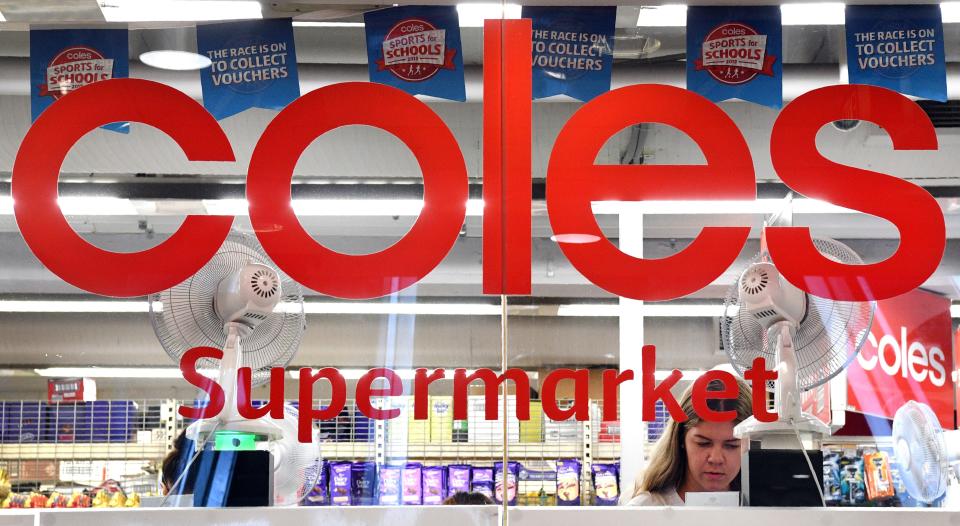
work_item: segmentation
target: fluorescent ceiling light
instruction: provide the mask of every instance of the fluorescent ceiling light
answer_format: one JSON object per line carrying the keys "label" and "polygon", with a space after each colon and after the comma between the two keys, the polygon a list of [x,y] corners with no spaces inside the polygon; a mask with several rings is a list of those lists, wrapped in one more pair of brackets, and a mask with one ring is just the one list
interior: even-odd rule
{"label": "fluorescent ceiling light", "polygon": [[137,210],[129,199],[110,197],[84,197],[76,196],[74,197],[58,197],[57,202],[63,214],[68,215],[92,215],[96,216],[119,215],[137,215]]}
{"label": "fluorescent ceiling light", "polygon": [[960,23],[960,2],[944,2],[940,4],[941,9],[942,23],[946,24],[951,23]]}
{"label": "fluorescent ceiling light", "polygon": [[363,302],[333,302],[329,303],[313,302],[304,302],[304,312],[310,314],[356,314],[381,315],[501,315],[501,309],[500,305],[486,304],[452,303],[448,304],[432,303],[385,303]]}
{"label": "fluorescent ceiling light", "polygon": [[[782,210],[785,204],[783,199],[758,199],[754,201],[725,201],[721,200],[707,201],[655,201],[629,202],[630,209],[645,214],[670,215],[709,214],[771,214]],[[837,214],[858,213],[853,210],[839,207],[823,201],[802,198],[793,200],[793,214]],[[598,201],[592,203],[592,210],[594,214],[605,215],[613,215],[621,213],[623,202],[617,201]]]}
{"label": "fluorescent ceiling light", "polygon": [[0,312],[35,313],[144,313],[149,312],[148,301],[129,301],[67,300],[60,301],[56,300],[51,301],[37,300],[0,300]]}
{"label": "fluorescent ceiling light", "polygon": [[[113,378],[168,379],[182,378],[182,374],[179,368],[167,367],[162,368],[156,367],[55,367],[51,368],[40,368],[34,369],[35,374],[45,377],[76,378]],[[202,375],[211,378],[218,376],[218,371],[210,369],[199,370]]]}
{"label": "fluorescent ceiling light", "polygon": [[99,6],[104,17],[108,22],[142,22],[207,21],[263,18],[259,1],[247,0],[243,1],[231,0],[100,0]]}
{"label": "fluorescent ceiling light", "polygon": [[[337,369],[345,380],[358,380],[364,375],[368,373],[370,369],[354,368]],[[403,380],[413,380],[415,377],[415,369],[394,369],[393,371]],[[445,368],[445,372],[446,380],[453,380],[453,368]],[[289,377],[293,379],[299,379],[299,370],[292,370],[288,372]],[[465,373],[469,376],[476,371],[472,369],[467,369]],[[315,374],[320,369],[311,369],[311,372]],[[429,373],[436,368],[427,368]]]}
{"label": "fluorescent ceiling light", "polygon": [[[299,199],[291,201],[294,212],[299,216],[418,216],[423,208],[423,201],[412,199]],[[248,202],[244,199],[221,199],[217,200],[203,200],[203,204],[209,215],[223,215],[244,216],[248,215]],[[466,206],[466,216],[482,216],[483,208],[483,199],[468,199]]]}
{"label": "fluorescent ceiling light", "polygon": [[207,57],[197,53],[175,50],[159,50],[142,53],[139,57],[140,61],[149,66],[160,69],[182,71],[200,70],[210,67],[212,61]]}
{"label": "fluorescent ceiling light", "polygon": [[[721,317],[725,311],[722,304],[645,304],[639,307],[639,314],[646,317]],[[560,305],[557,311],[557,316],[590,317],[618,317],[621,313],[621,305],[613,304],[569,304],[567,305]],[[632,308],[630,312],[637,312]]]}
{"label": "fluorescent ceiling light", "polygon": [[482,3],[466,3],[457,5],[460,27],[483,27],[484,20],[491,19],[516,19],[520,18],[521,8],[520,4]]}
{"label": "fluorescent ceiling light", "polygon": [[844,25],[845,21],[845,16],[844,12],[845,4],[841,3],[827,2],[809,3],[786,4],[780,5],[781,9],[782,25],[787,26],[818,25]]}
{"label": "fluorescent ceiling light", "polygon": [[[318,302],[306,301],[303,308],[305,314],[318,315],[392,315],[499,316],[502,311],[501,305],[476,303],[392,303],[370,302]],[[16,313],[149,313],[149,303],[144,301],[54,300],[0,300],[0,312]],[[641,315],[649,317],[717,317],[723,314],[723,306],[719,304],[646,304],[641,307]],[[620,306],[616,304],[566,304],[556,306],[556,316],[593,317],[616,317],[620,315]],[[520,305],[507,308],[510,315],[550,315],[551,306]],[[960,306],[954,306],[951,311],[954,317],[960,317]],[[160,310],[163,306],[156,303],[153,310]]]}
{"label": "fluorescent ceiling light", "polygon": [[[782,26],[808,25],[844,25],[844,3],[826,2],[819,3],[794,3],[781,5]],[[660,6],[642,7],[638,19],[637,25],[641,27],[686,27],[687,6],[669,4]]]}
{"label": "fluorescent ceiling light", "polygon": [[686,27],[687,5],[663,5],[659,6],[641,7],[637,23],[638,27]]}

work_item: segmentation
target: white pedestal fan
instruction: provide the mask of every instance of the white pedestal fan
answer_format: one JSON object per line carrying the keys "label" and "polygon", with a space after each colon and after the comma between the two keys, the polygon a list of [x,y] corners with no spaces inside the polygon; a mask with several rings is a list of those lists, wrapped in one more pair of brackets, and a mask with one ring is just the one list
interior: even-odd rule
{"label": "white pedestal fan", "polygon": [[930,505],[945,494],[944,506],[953,509],[960,507],[960,431],[944,431],[937,417],[928,405],[910,400],[895,413],[892,430],[895,459],[901,468],[901,478],[908,493],[919,502]]}
{"label": "white pedestal fan", "polygon": [[[821,467],[814,467],[806,450],[819,449],[822,438],[830,434],[830,427],[813,416],[801,411],[800,393],[821,385],[840,373],[853,359],[865,341],[873,319],[874,302],[843,302],[817,297],[803,292],[783,278],[765,252],[757,255],[727,293],[721,328],[724,347],[733,366],[741,375],[752,366],[755,358],[763,357],[768,367],[778,370],[778,379],[767,386],[773,390],[778,419],[773,422],[762,422],[753,416],[735,427],[734,435],[750,444],[759,442],[761,449],[801,450],[815,482],[822,471]],[[863,264],[858,255],[846,245],[830,239],[816,238],[813,243],[822,254],[843,264]]]}
{"label": "white pedestal fan", "polygon": [[237,371],[242,367],[252,368],[252,387],[268,382],[271,367],[285,367],[296,353],[305,328],[302,293],[299,284],[279,272],[252,236],[231,234],[211,260],[192,277],[170,289],[150,296],[150,318],[156,334],[165,351],[177,364],[188,350],[201,345],[223,349],[223,358],[220,362],[204,359],[198,363],[198,368],[217,370],[218,381],[225,393],[225,406],[217,417],[195,421],[187,429],[187,436],[201,446],[217,433],[251,433],[261,443],[257,446],[274,452],[274,499],[277,504],[291,504],[310,482],[300,477],[312,463],[319,474],[319,446],[315,441],[301,446],[297,440],[296,410],[288,406],[283,419],[275,420],[269,417],[252,420],[241,417],[237,409]]}

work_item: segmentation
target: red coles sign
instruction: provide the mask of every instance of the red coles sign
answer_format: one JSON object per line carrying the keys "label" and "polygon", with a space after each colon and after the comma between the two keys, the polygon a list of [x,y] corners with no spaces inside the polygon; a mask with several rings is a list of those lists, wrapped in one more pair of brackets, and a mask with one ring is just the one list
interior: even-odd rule
{"label": "red coles sign", "polygon": [[949,300],[928,292],[917,290],[897,297],[877,302],[875,318],[866,342],[857,357],[847,370],[848,380],[848,404],[853,410],[890,418],[908,399],[929,404],[945,428],[954,429],[954,382],[951,374],[954,368],[952,348],[952,333]]}
{"label": "red coles sign", "polygon": [[[324,294],[356,299],[384,296],[418,282],[442,261],[456,240],[465,215],[468,187],[466,165],[456,140],[441,118],[422,102],[395,88],[371,83],[341,83],[313,90],[282,110],[265,129],[251,156],[246,184],[250,220],[264,249],[281,269],[303,285]],[[604,237],[590,208],[593,200],[756,199],[755,176],[751,152],[733,120],[717,106],[692,92],[664,85],[631,85],[600,95],[577,111],[560,131],[548,162],[546,199],[553,232],[596,235],[601,241],[587,244],[558,243],[568,260],[591,282],[615,295],[650,301],[683,297],[708,285],[736,260],[749,234],[750,226],[706,226],[688,247],[669,257],[654,260],[629,256]],[[167,289],[192,275],[213,256],[230,230],[233,217],[189,215],[170,238],[152,249],[133,253],[114,253],[89,244],[72,230],[56,203],[60,166],[72,146],[87,132],[109,122],[126,121],[146,123],[169,135],[191,161],[234,161],[234,151],[218,122],[195,101],[171,87],[139,79],[112,79],[80,88],[45,110],[25,136],[15,159],[11,186],[17,223],[26,243],[41,262],[64,281],[94,294],[123,297],[140,296]],[[885,219],[896,226],[901,236],[898,250],[886,260],[863,265],[844,265],[819,254],[806,227],[772,227],[765,232],[770,255],[785,278],[808,293],[840,300],[885,299],[918,288],[938,267],[945,247],[945,227],[938,203],[925,190],[901,178],[833,163],[818,152],[815,138],[821,126],[840,119],[868,120],[887,130],[895,150],[935,150],[938,146],[934,127],[918,105],[893,91],[871,86],[842,85],[814,90],[795,99],[781,111],[771,131],[770,157],[782,182],[801,194]],[[289,204],[294,165],[308,145],[326,132],[347,125],[367,125],[387,131],[403,141],[419,162],[424,180],[423,211],[409,232],[390,248],[368,255],[344,255],[315,242],[300,224]],[[530,294],[531,81],[531,21],[489,21],[485,31],[483,289],[486,294]],[[696,165],[595,165],[597,153],[610,136],[636,123],[659,123],[674,127],[695,140],[706,161]]]}

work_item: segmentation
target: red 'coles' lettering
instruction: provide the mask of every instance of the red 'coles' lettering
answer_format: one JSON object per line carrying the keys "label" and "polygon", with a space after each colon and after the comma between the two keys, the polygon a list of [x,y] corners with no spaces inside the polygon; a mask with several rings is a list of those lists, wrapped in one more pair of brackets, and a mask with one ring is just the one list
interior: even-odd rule
{"label": "red 'coles' lettering", "polygon": [[[332,296],[360,299],[386,295],[416,283],[439,264],[454,243],[464,219],[467,196],[466,164],[451,131],[427,105],[396,89],[372,83],[342,83],[312,91],[280,112],[266,129],[251,157],[247,185],[250,217],[261,243],[278,266],[305,286]],[[755,179],[750,152],[740,132],[723,111],[694,93],[662,85],[635,85],[609,92],[584,105],[562,129],[551,155],[548,170],[547,206],[554,233],[597,234],[599,243],[559,245],[575,267],[596,285],[621,296],[644,300],[666,300],[689,294],[709,284],[735,260],[749,233],[748,226],[707,227],[681,252],[660,260],[633,258],[605,240],[590,209],[591,200],[755,199]],[[58,172],[68,150],[87,132],[111,121],[145,122],[169,134],[192,160],[233,161],[233,152],[220,126],[198,103],[170,87],[140,79],[113,79],[83,87],[56,102],[39,117],[25,137],[14,163],[12,182],[15,215],[24,240],[45,266],[70,284],[99,295],[140,296],[169,288],[195,273],[213,255],[229,231],[232,217],[188,216],[175,235],[154,249],[128,254],[108,252],[88,244],[72,230],[56,205]],[[772,132],[771,155],[775,169],[787,185],[806,196],[876,215],[898,226],[901,246],[888,260],[860,266],[839,264],[818,254],[803,227],[770,228],[767,237],[771,256],[786,278],[809,293],[840,300],[884,299],[906,293],[923,283],[937,268],[945,246],[945,226],[936,201],[920,187],[899,178],[833,163],[818,153],[814,138],[822,125],[841,118],[874,121],[888,131],[896,149],[937,149],[934,127],[917,105],[893,91],[867,86],[837,86],[816,90],[796,99],[781,112]],[[345,255],[317,244],[303,228],[289,206],[289,186],[298,157],[315,138],[337,127],[362,123],[393,133],[411,149],[424,174],[424,209],[411,230],[392,247],[372,255]],[[500,78],[488,67],[487,81],[497,81],[499,88],[484,86],[498,112],[485,112],[484,174],[496,188],[485,189],[483,288],[486,293],[529,294],[530,85],[520,71],[530,67],[530,20],[502,21],[503,44],[484,47],[490,63],[500,63],[511,75]],[[689,135],[703,151],[706,164],[689,166],[594,166],[595,155],[612,134],[642,121],[670,125]]]}

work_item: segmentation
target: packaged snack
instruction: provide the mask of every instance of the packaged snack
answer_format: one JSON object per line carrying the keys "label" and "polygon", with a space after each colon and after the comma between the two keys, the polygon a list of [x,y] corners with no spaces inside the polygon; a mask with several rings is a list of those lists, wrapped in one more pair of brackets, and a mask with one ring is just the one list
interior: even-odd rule
{"label": "packaged snack", "polygon": [[322,461],[320,474],[316,484],[312,490],[308,494],[304,500],[303,505],[308,506],[324,506],[329,504],[328,490],[329,468],[327,461]]}
{"label": "packaged snack", "polygon": [[447,467],[447,489],[446,496],[449,497],[459,492],[471,492],[471,466],[467,465],[451,465]]}
{"label": "packaged snack", "polygon": [[421,505],[423,501],[422,498],[423,491],[422,484],[422,465],[419,463],[408,463],[404,468],[401,476],[402,492],[402,505]]}
{"label": "packaged snack", "polygon": [[557,506],[578,506],[581,504],[580,493],[580,483],[581,465],[579,461],[572,459],[566,459],[557,461],[557,471],[556,475],[557,487]]}
{"label": "packaged snack", "polygon": [[494,497],[494,472],[493,468],[472,468],[471,490],[483,494],[493,501]]}
{"label": "packaged snack", "polygon": [[347,506],[351,505],[352,473],[352,464],[349,462],[330,462],[330,470],[329,501],[331,505],[338,506]]}
{"label": "packaged snack", "polygon": [[592,477],[595,497],[594,504],[598,506],[617,506],[620,495],[618,476],[619,472],[618,465],[614,464],[592,464]]}
{"label": "packaged snack", "polygon": [[431,466],[422,468],[423,488],[423,505],[438,505],[442,503],[446,493],[445,488],[445,469],[441,466]]}
{"label": "packaged snack", "polygon": [[378,478],[378,503],[381,505],[401,505],[400,497],[401,491],[401,475],[404,467],[399,466],[392,466],[386,465],[380,467]]}
{"label": "packaged snack", "polygon": [[367,461],[369,462],[356,462],[351,465],[351,483],[352,505],[374,505],[376,502],[375,496],[376,484],[376,463]]}
{"label": "packaged snack", "polygon": [[890,467],[890,462],[888,454],[884,452],[875,452],[864,455],[864,474],[867,497],[870,500],[875,500],[892,498],[895,494]]}
{"label": "packaged snack", "polygon": [[496,462],[494,465],[494,499],[496,503],[501,504],[506,500],[508,505],[517,505],[518,484],[520,467],[518,462],[511,461],[507,462],[506,471],[502,462]]}

